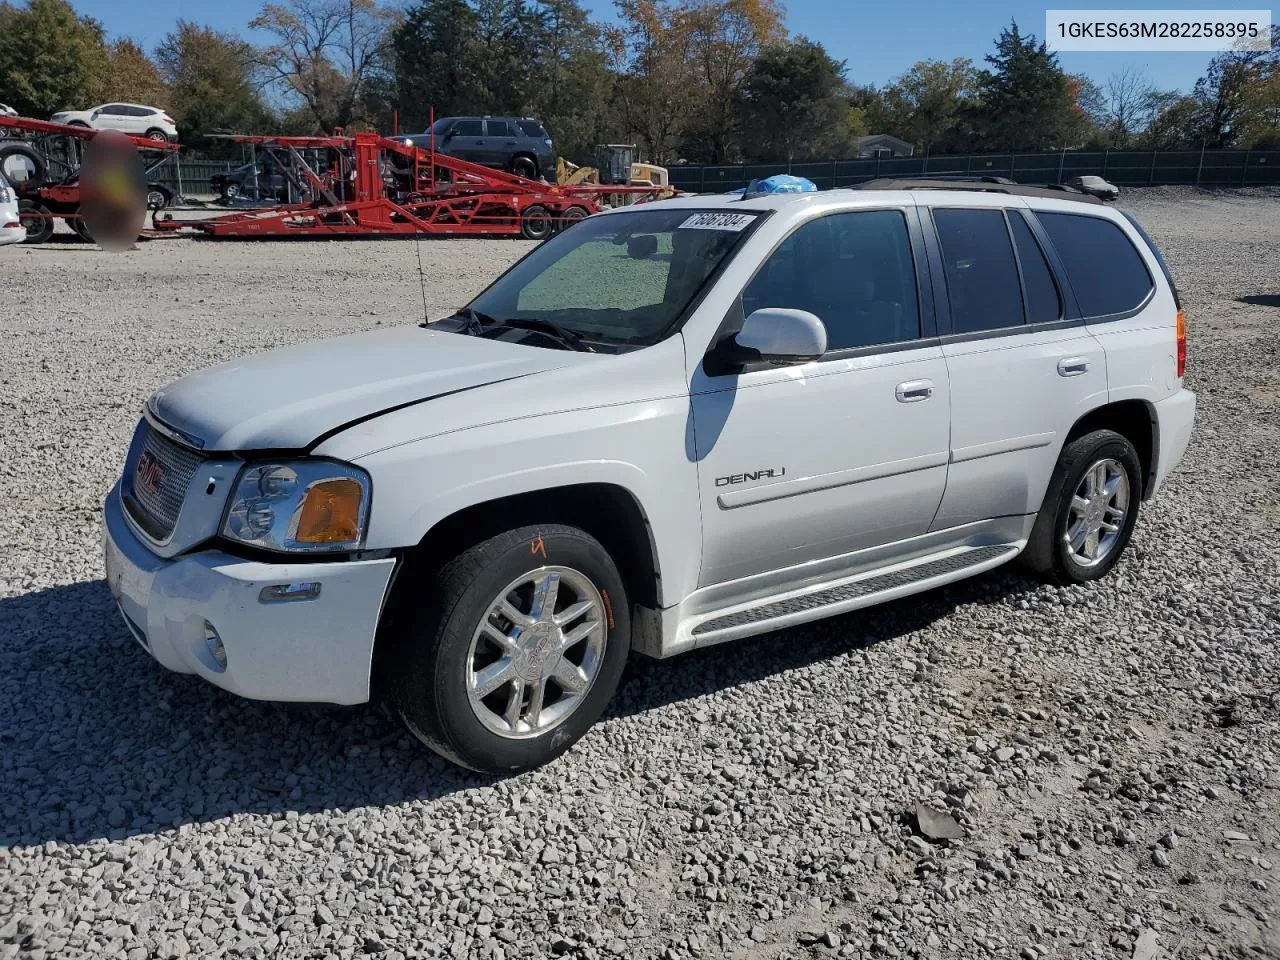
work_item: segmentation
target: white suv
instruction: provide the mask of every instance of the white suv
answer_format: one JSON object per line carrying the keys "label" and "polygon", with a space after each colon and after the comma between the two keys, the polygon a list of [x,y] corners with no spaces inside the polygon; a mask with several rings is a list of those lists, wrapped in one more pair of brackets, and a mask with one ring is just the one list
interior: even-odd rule
{"label": "white suv", "polygon": [[70,125],[122,131],[127,134],[162,141],[176,140],[178,135],[174,120],[162,108],[130,103],[110,103],[81,111],[62,111],[51,116],[52,122]]}
{"label": "white suv", "polygon": [[923,183],[900,188],[680,199],[621,208],[585,219],[532,251],[452,318],[285,348],[190,375],[152,396],[105,510],[107,580],[134,635],[161,664],[251,698],[355,703],[383,695],[425,744],[471,769],[505,773],[545,763],[576,741],[603,712],[631,650],[659,657],[854,610],[974,575],[1018,557],[1039,576],[1070,584],[1102,577],[1121,557],[1143,501],[1156,493],[1189,444],[1196,398],[1181,386],[1186,344],[1178,299],[1162,258],[1134,221],[1084,196],[1024,188],[934,189]]}

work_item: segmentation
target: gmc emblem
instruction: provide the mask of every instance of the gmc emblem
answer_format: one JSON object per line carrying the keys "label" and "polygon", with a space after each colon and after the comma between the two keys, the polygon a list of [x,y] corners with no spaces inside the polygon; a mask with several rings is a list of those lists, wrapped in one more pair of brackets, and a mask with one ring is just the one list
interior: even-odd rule
{"label": "gmc emblem", "polygon": [[135,471],[135,485],[153,495],[158,494],[162,486],[165,474],[164,465],[148,451],[143,451],[139,458]]}

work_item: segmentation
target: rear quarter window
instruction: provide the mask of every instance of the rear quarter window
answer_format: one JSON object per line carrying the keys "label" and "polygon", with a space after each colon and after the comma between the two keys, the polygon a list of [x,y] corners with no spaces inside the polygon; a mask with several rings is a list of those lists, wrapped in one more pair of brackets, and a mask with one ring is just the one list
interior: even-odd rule
{"label": "rear quarter window", "polygon": [[520,120],[518,125],[523,134],[529,137],[546,139],[548,135],[543,127],[537,121],[525,120]]}
{"label": "rear quarter window", "polygon": [[1047,233],[1064,267],[1084,318],[1090,319],[1126,313],[1136,309],[1147,299],[1154,287],[1154,282],[1142,258],[1127,235],[1117,224],[1104,218],[1086,215],[1037,211],[1036,215]]}

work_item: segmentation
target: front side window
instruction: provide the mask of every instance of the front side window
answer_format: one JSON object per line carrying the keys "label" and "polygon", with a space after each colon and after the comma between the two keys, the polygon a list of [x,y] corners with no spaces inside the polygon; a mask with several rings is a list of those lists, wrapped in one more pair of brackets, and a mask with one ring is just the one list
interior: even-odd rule
{"label": "front side window", "polygon": [[663,338],[759,219],[759,212],[681,209],[639,210],[589,217],[542,244],[500,278],[468,307],[496,321],[549,321],[569,329],[593,342],[648,345]]}
{"label": "front side window", "polygon": [[1107,219],[1088,215],[1037,211],[1036,215],[1044,227],[1066,271],[1068,280],[1085,319],[1125,313],[1140,306],[1153,289],[1153,280],[1137,250],[1119,226]]}
{"label": "front side window", "polygon": [[742,293],[743,316],[766,307],[800,309],[815,314],[826,326],[829,350],[850,349],[919,339],[920,321],[915,269],[905,217],[898,209],[833,214],[812,220],[797,228],[769,257]]}
{"label": "front side window", "polygon": [[483,136],[483,121],[477,119],[475,120],[459,120],[453,127],[451,131],[452,135],[457,136]]}
{"label": "front side window", "polygon": [[956,209],[934,208],[933,217],[941,247],[952,320],[952,332],[959,334],[1021,326],[1024,322],[1023,304],[1017,265],[1003,211],[999,209]]}

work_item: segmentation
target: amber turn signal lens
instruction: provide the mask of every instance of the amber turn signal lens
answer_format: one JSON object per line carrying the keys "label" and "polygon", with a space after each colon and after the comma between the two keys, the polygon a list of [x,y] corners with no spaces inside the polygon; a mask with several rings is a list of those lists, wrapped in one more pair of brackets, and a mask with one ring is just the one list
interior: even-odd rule
{"label": "amber turn signal lens", "polygon": [[360,482],[349,478],[336,478],[317,482],[309,488],[299,516],[294,540],[299,543],[317,544],[336,543],[352,544],[360,540],[360,513],[363,491]]}

